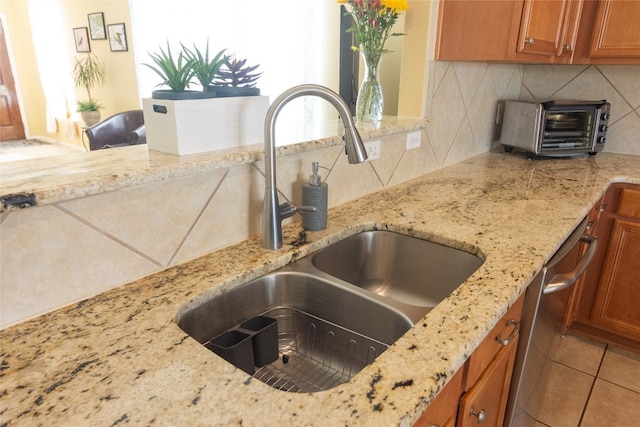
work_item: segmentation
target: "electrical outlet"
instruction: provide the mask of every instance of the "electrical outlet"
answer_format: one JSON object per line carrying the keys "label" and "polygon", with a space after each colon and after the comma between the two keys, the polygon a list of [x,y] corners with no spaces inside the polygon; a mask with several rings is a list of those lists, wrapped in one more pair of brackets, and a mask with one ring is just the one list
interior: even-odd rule
{"label": "electrical outlet", "polygon": [[364,143],[368,158],[369,161],[374,160],[380,159],[381,141],[379,140],[375,140],[373,141],[368,141]]}
{"label": "electrical outlet", "polygon": [[422,132],[420,131],[417,131],[413,132],[409,132],[407,135],[406,145],[406,149],[407,151],[412,149],[419,148],[421,145],[421,136]]}

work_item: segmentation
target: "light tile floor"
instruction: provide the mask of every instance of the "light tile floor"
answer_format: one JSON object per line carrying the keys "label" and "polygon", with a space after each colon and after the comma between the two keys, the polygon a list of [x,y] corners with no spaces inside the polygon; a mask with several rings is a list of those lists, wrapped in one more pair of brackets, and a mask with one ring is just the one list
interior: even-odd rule
{"label": "light tile floor", "polygon": [[50,143],[32,139],[30,140],[25,140],[3,141],[0,145],[0,163],[5,162],[24,160],[82,152],[85,150],[61,143]]}
{"label": "light tile floor", "polygon": [[571,333],[563,338],[558,338],[555,344],[555,351],[548,369],[548,381],[545,395],[540,407],[536,427],[634,427],[640,425],[640,354],[629,351],[576,334]]}

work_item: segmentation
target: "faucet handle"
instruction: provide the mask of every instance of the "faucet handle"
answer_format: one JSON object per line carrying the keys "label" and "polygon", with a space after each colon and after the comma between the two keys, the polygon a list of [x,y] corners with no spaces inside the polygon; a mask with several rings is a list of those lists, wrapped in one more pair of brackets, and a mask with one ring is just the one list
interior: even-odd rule
{"label": "faucet handle", "polygon": [[280,220],[293,216],[296,212],[303,211],[314,212],[318,209],[314,206],[296,206],[288,202],[285,202],[281,204],[280,203],[279,208]]}
{"label": "faucet handle", "polygon": [[294,208],[298,211],[314,212],[318,211],[317,207],[315,206],[294,206]]}

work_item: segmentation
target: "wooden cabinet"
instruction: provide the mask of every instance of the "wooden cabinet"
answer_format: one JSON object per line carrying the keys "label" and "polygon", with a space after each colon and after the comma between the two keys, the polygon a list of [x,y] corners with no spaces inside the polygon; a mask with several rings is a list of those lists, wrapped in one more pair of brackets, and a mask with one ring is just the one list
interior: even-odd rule
{"label": "wooden cabinet", "polygon": [[551,58],[555,57],[570,59],[574,49],[582,7],[583,0],[526,0],[523,7],[519,30],[518,42],[516,52],[549,56]]}
{"label": "wooden cabinet", "polygon": [[545,63],[577,63],[640,64],[640,1],[627,0],[441,0],[438,17],[438,26],[435,57],[439,60],[494,61]]}
{"label": "wooden cabinet", "polygon": [[517,346],[519,325],[524,299],[523,294],[496,325],[463,366],[425,411],[413,427],[452,426],[464,427],[477,425],[480,420],[489,426],[501,426],[505,412]]}
{"label": "wooden cabinet", "polygon": [[626,184],[614,184],[607,192],[604,201],[605,207],[595,234],[598,238],[600,246],[593,262],[580,282],[581,291],[575,307],[575,321],[571,327],[591,334],[603,339],[629,347],[640,349],[640,257],[640,185]]}
{"label": "wooden cabinet", "polygon": [[436,426],[443,427],[455,427],[456,417],[458,409],[458,403],[462,390],[462,383],[464,370],[462,367],[440,392],[436,398],[427,408],[414,425],[414,427],[432,427]]}
{"label": "wooden cabinet", "polygon": [[475,426],[481,423],[488,426],[502,426],[505,413],[511,377],[517,345],[511,344],[500,349],[492,361],[471,389],[461,397],[459,409],[457,427],[468,427]]}
{"label": "wooden cabinet", "polygon": [[617,57],[640,57],[640,2],[631,0],[601,0],[598,5],[591,42],[589,56],[598,58]]}

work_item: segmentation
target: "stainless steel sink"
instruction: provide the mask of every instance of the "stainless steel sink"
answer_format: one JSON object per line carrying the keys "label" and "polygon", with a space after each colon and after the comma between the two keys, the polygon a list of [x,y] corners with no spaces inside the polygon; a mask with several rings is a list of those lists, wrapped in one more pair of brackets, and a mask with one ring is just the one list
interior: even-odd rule
{"label": "stainless steel sink", "polygon": [[277,360],[257,369],[253,376],[272,386],[286,391],[309,392],[324,390],[346,382],[367,365],[413,326],[412,321],[400,311],[358,288],[350,289],[303,272],[281,271],[272,273],[235,288],[200,305],[181,315],[177,322],[180,327],[199,342],[205,344],[214,338],[237,327],[246,320],[259,315],[277,319],[279,356]]}
{"label": "stainless steel sink", "polygon": [[483,261],[479,256],[455,248],[397,233],[386,231],[368,231],[347,238],[327,247],[313,255],[310,260],[313,266],[323,272],[374,293],[410,305],[426,307],[434,307],[460,285],[482,265]]}
{"label": "stainless steel sink", "polygon": [[[314,392],[328,389],[348,381],[392,344],[471,275],[484,262],[480,257],[464,251],[408,236],[384,231],[370,231],[351,236],[311,255],[297,260],[278,270],[242,285],[190,309],[179,316],[178,325],[196,340],[260,380],[278,389],[295,392]],[[262,366],[256,366],[263,355],[256,356],[249,361],[235,359],[263,345],[255,342],[253,332],[242,329],[243,323],[257,318],[277,324],[277,331],[270,346],[271,359]],[[240,342],[232,345],[221,339],[231,335]],[[242,350],[240,346],[246,347],[250,338],[249,350]],[[221,340],[226,346],[221,350],[218,345]]]}

